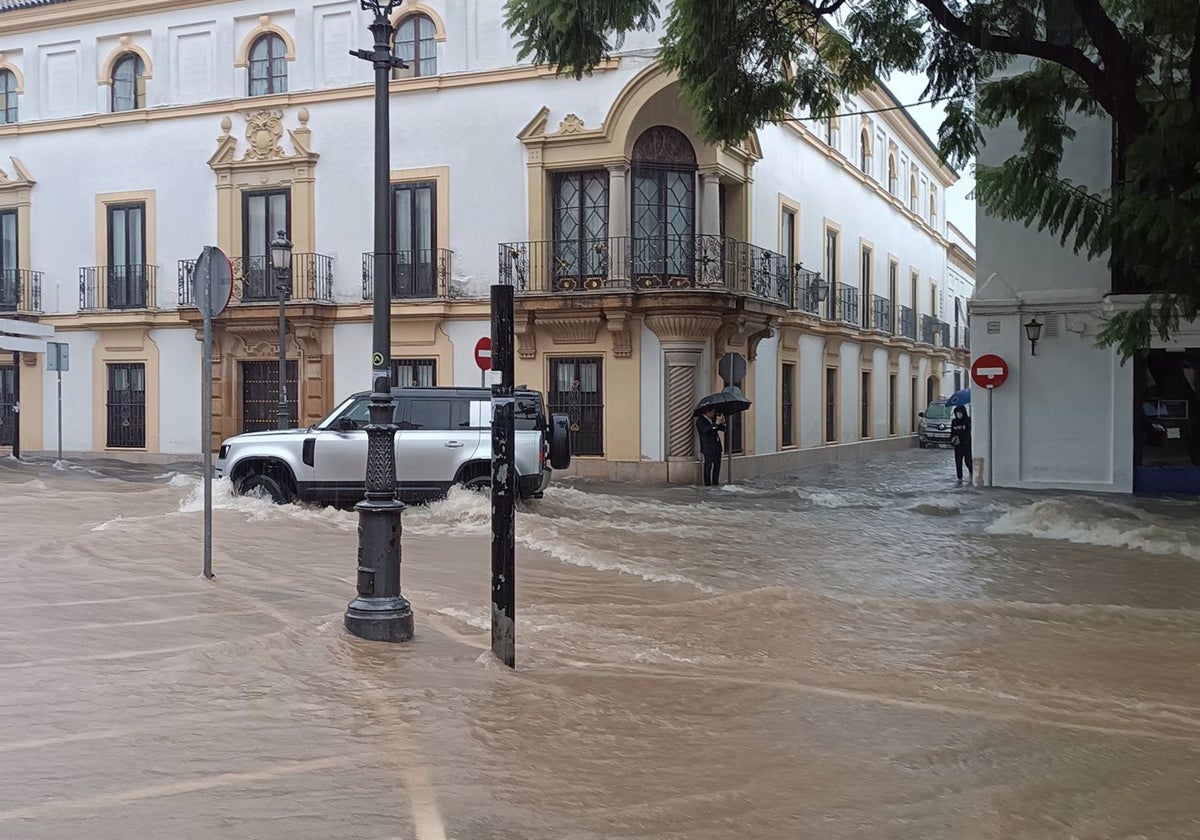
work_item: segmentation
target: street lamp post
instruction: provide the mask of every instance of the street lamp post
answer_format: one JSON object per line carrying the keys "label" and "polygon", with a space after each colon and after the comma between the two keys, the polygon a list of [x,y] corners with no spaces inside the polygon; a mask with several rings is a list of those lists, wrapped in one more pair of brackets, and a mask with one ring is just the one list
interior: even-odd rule
{"label": "street lamp post", "polygon": [[290,428],[290,416],[286,383],[286,301],[290,286],[290,276],[293,244],[289,240],[282,229],[270,243],[270,258],[279,305],[278,318],[278,391],[277,428],[282,431]]}
{"label": "street lamp post", "polygon": [[365,500],[355,506],[360,516],[357,576],[357,596],[348,606],[343,620],[349,633],[368,640],[398,642],[410,640],[414,633],[412,607],[400,593],[402,514],[405,507],[396,497],[393,409],[390,378],[390,171],[389,83],[392,69],[406,66],[392,54],[394,30],[390,15],[402,0],[360,0],[361,7],[375,16],[369,27],[374,39],[373,49],[351,51],[352,56],[371,62],[375,73],[374,266],[372,392],[369,413]]}

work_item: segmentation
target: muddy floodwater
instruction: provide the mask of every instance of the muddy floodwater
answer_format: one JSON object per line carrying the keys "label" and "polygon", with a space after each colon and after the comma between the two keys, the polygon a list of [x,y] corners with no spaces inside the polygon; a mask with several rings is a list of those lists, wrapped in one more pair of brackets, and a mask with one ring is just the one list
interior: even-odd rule
{"label": "muddy floodwater", "polygon": [[1200,506],[1192,502],[991,491],[956,486],[949,452],[914,451],[716,490],[564,482],[519,514],[517,671],[497,665],[488,655],[488,505],[467,492],[405,514],[403,583],[416,615],[417,638],[399,646],[360,642],[344,633],[341,614],[355,591],[356,514],[231,497],[227,485],[215,485],[215,581],[201,578],[201,485],[191,469],[0,462],[0,838],[6,840],[317,839],[524,840],[766,838],[964,840],[1200,838]]}

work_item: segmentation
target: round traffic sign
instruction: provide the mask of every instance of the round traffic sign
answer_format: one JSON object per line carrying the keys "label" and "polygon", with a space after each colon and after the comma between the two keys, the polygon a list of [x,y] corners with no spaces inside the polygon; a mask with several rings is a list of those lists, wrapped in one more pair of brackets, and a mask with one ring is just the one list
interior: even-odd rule
{"label": "round traffic sign", "polygon": [[489,371],[492,367],[492,341],[490,337],[483,337],[475,344],[474,355],[477,366],[484,371]]}
{"label": "round traffic sign", "polygon": [[1009,373],[1007,362],[999,356],[994,354],[986,354],[977,358],[971,367],[971,375],[974,383],[980,387],[990,390],[1000,386],[1007,380]]}
{"label": "round traffic sign", "polygon": [[194,264],[192,280],[193,284],[193,299],[201,314],[214,317],[222,313],[231,301],[233,280],[232,266],[227,256],[217,246],[205,246],[201,254]]}

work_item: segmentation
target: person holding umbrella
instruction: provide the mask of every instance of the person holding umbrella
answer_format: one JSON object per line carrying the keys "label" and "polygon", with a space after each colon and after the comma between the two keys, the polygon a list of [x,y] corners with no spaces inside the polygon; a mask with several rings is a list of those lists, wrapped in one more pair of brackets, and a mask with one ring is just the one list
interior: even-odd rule
{"label": "person holding umbrella", "polygon": [[958,482],[962,483],[964,466],[967,471],[968,480],[971,476],[972,464],[971,421],[964,406],[960,404],[954,408],[954,414],[951,426],[951,443],[954,448],[956,470]]}
{"label": "person holding umbrella", "polygon": [[703,477],[705,486],[714,486],[719,484],[720,467],[723,449],[720,434],[725,431],[725,417],[717,414],[715,407],[701,407],[696,410],[695,426],[699,437],[700,449],[703,459]]}

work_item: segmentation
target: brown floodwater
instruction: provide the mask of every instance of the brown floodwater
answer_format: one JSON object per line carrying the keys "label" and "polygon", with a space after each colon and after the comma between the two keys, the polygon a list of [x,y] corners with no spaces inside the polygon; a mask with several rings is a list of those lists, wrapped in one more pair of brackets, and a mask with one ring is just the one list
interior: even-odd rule
{"label": "brown floodwater", "polygon": [[201,489],[192,469],[0,462],[0,839],[13,840],[184,838],[490,840],[494,838],[767,838],[965,840],[1199,838],[1200,815],[1200,506],[1193,502],[980,490],[954,485],[949,453],[915,451],[712,490],[567,482],[519,517],[517,670],[502,668],[488,654],[489,578],[487,500],[465,493],[405,515],[403,583],[416,615],[417,638],[405,645],[367,644],[344,633],[341,614],[354,589],[356,514],[237,498],[216,484],[214,581],[201,573]]}

